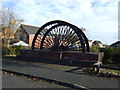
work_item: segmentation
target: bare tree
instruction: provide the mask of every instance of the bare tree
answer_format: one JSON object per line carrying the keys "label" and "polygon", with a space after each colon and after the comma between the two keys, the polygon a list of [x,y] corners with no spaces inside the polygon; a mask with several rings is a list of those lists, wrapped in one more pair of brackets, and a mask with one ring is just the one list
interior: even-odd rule
{"label": "bare tree", "polygon": [[0,26],[2,26],[0,28],[2,28],[2,33],[3,43],[8,44],[8,46],[9,48],[9,44],[11,36],[14,36],[14,32],[16,31],[18,27],[21,23],[23,20],[24,19],[18,19],[17,15],[14,11],[9,9],[10,8],[4,8],[0,9],[0,14],[1,12],[0,18],[2,22],[0,22]]}
{"label": "bare tree", "polygon": [[89,38],[90,37],[89,34],[89,30],[83,27],[80,28],[80,29],[85,32],[86,32],[87,37]]}
{"label": "bare tree", "polygon": [[83,27],[79,28],[83,31],[86,31],[86,28]]}

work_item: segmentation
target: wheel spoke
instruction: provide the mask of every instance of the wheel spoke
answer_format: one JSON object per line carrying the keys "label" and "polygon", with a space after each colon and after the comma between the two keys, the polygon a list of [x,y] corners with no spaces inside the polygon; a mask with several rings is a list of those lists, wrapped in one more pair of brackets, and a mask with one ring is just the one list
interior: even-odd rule
{"label": "wheel spoke", "polygon": [[84,51],[82,52],[87,51],[89,51],[89,48],[87,39],[85,35],[80,29],[73,25],[63,21],[57,20],[56,21],[52,21],[47,23],[40,28],[36,34],[33,41],[32,46],[33,49],[40,49],[38,48],[42,49],[41,47],[49,49],[56,48],[59,50],[64,50],[64,48],[66,48],[65,50],[73,50]]}

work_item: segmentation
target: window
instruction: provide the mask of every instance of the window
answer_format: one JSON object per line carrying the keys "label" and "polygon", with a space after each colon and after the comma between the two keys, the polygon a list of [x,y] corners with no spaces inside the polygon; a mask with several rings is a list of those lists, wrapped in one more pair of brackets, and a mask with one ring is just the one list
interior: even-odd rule
{"label": "window", "polygon": [[27,35],[25,33],[23,36],[23,40],[27,40]]}

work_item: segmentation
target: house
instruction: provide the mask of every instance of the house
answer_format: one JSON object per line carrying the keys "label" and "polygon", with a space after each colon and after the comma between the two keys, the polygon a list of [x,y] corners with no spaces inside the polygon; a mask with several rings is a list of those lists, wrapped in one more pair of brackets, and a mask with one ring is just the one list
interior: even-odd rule
{"label": "house", "polygon": [[120,41],[118,41],[110,45],[110,47],[120,47]]}
{"label": "house", "polygon": [[95,40],[92,44],[92,46],[100,47],[104,47],[104,46],[101,41]]}
{"label": "house", "polygon": [[21,24],[19,28],[16,32],[15,37],[19,42],[20,40],[25,42],[30,45],[29,46],[33,45],[32,44],[33,39],[36,33],[40,27],[33,26],[29,25]]}

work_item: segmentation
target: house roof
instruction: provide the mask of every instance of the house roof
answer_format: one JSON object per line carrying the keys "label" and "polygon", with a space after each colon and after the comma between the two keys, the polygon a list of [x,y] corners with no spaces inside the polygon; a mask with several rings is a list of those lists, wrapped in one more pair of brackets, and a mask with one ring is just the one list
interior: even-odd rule
{"label": "house roof", "polygon": [[95,44],[102,44],[102,42],[97,40],[96,40],[92,43]]}
{"label": "house roof", "polygon": [[38,30],[40,27],[34,26],[29,25],[21,24],[21,27],[29,34],[35,34]]}
{"label": "house roof", "polygon": [[110,47],[120,47],[120,41],[118,41],[110,45]]}

